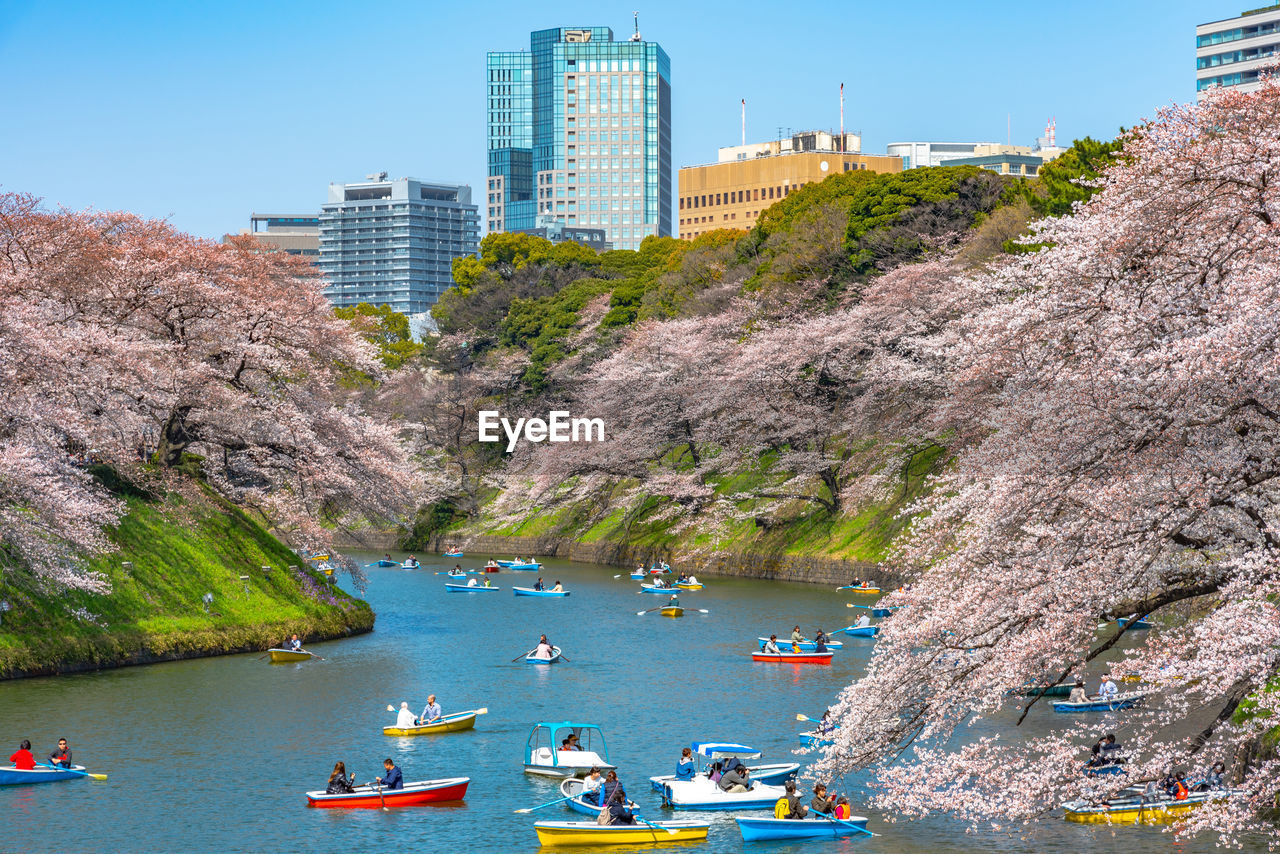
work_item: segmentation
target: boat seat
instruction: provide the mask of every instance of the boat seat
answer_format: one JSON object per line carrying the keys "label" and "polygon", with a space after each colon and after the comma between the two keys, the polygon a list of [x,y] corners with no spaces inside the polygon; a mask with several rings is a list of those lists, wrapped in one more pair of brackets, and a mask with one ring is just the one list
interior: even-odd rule
{"label": "boat seat", "polygon": [[552,752],[549,748],[543,747],[539,747],[534,750],[532,756],[532,764],[552,765],[553,761]]}

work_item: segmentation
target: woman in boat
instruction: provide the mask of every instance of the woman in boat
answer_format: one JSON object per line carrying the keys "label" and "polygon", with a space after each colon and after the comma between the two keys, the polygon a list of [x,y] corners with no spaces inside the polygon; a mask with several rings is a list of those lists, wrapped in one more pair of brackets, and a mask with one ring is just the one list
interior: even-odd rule
{"label": "woman in boat", "polygon": [[605,804],[611,804],[615,800],[625,805],[626,799],[626,795],[625,790],[618,778],[615,770],[609,770],[606,774],[602,789]]}
{"label": "woman in boat", "polygon": [[677,764],[675,774],[676,780],[692,780],[695,776],[697,771],[691,748],[686,747],[682,749],[682,754]]}
{"label": "woman in boat", "polygon": [[766,643],[763,652],[770,654],[780,654],[780,650],[778,646],[776,634],[771,634],[769,639]]}
{"label": "woman in boat", "polygon": [[584,798],[599,805],[603,806],[600,801],[601,790],[604,780],[598,767],[594,766],[590,770],[588,774],[583,780],[582,794]]}
{"label": "woman in boat", "polygon": [[1220,789],[1224,788],[1225,767],[1224,763],[1220,761],[1216,761],[1205,773],[1202,781],[1193,787],[1193,791],[1204,791]]}
{"label": "woman in boat", "polygon": [[634,813],[626,807],[625,794],[620,787],[608,798],[609,825],[632,825],[636,823]]}
{"label": "woman in boat", "polygon": [[793,645],[801,642],[805,640],[804,636],[802,634],[798,625],[795,625],[791,634],[791,641]]}
{"label": "woman in boat", "polygon": [[34,756],[31,752],[31,744],[29,740],[23,739],[20,743],[18,750],[9,758],[17,770],[34,770],[35,766],[35,761]]}
{"label": "woman in boat", "polygon": [[835,796],[829,796],[826,785],[822,783],[816,783],[813,788],[814,795],[810,804],[810,808],[816,813],[828,815],[834,811],[837,801]]}
{"label": "woman in boat", "polygon": [[836,728],[832,717],[831,710],[829,708],[825,709],[820,722],[816,730],[818,734],[828,734]]}
{"label": "woman in boat", "polygon": [[418,563],[415,556],[411,554],[404,563],[403,565],[407,567],[413,568],[417,568],[419,564]]}
{"label": "woman in boat", "polygon": [[354,775],[347,777],[345,766],[342,761],[338,761],[330,775],[326,789],[326,794],[351,794],[354,790]]}
{"label": "woman in boat", "polygon": [[1068,697],[1068,702],[1075,703],[1082,703],[1088,701],[1088,697],[1084,687],[1084,683],[1082,679],[1077,679]]}
{"label": "woman in boat", "polygon": [[554,648],[548,640],[546,635],[542,634],[540,639],[533,652],[535,658],[546,659],[550,659],[554,654]]}
{"label": "woman in boat", "polygon": [[552,592],[558,592],[556,593],[564,592],[560,580],[556,580],[553,587]]}
{"label": "woman in boat", "polygon": [[485,577],[483,585],[484,587],[489,588],[493,586],[491,578]]}

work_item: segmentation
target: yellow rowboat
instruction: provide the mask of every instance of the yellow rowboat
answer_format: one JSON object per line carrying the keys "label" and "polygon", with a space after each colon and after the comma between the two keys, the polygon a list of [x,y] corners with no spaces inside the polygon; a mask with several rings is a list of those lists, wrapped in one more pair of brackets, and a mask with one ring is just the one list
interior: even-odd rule
{"label": "yellow rowboat", "polygon": [[704,585],[700,583],[678,582],[676,587],[682,590],[699,590],[703,589]]}
{"label": "yellow rowboat", "polygon": [[308,560],[315,561],[325,561],[330,559],[330,556],[327,554],[321,554],[317,555],[309,556]]}
{"label": "yellow rowboat", "polygon": [[533,825],[542,846],[561,845],[604,846],[672,842],[706,841],[710,822],[691,820],[674,820],[645,824],[638,821],[633,825],[599,825],[595,822],[571,822],[549,821],[537,822]]}
{"label": "yellow rowboat", "polygon": [[282,649],[271,649],[267,651],[270,657],[272,663],[296,662],[305,661],[315,657],[314,654],[306,651],[298,651]]}
{"label": "yellow rowboat", "polygon": [[1065,820],[1078,823],[1107,824],[1169,824],[1183,817],[1209,800],[1219,800],[1230,796],[1227,790],[1192,793],[1185,800],[1175,800],[1165,797],[1147,799],[1137,796],[1113,799],[1108,804],[1093,804],[1082,801],[1074,801],[1063,805]]}
{"label": "yellow rowboat", "polygon": [[679,617],[683,615],[684,611],[683,607],[677,606],[668,606],[662,608],[660,612],[662,616],[675,617]]}
{"label": "yellow rowboat", "polygon": [[404,728],[392,726],[383,728],[383,734],[387,736],[411,736],[440,734],[474,729],[477,716],[488,713],[487,707],[482,709],[463,711],[444,716],[430,723]]}

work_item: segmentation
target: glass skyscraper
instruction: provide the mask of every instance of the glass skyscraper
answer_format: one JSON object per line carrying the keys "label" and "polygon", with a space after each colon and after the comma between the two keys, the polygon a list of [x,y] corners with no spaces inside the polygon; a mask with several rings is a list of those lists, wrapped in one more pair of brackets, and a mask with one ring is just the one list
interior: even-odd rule
{"label": "glass skyscraper", "polygon": [[429,183],[406,178],[387,180],[384,173],[362,183],[330,184],[328,202],[322,206],[319,222],[319,267],[325,280],[325,294],[335,306],[344,307],[366,302],[376,305],[386,304],[396,311],[413,316],[428,312],[443,292],[453,286],[452,263],[455,258],[478,252],[479,214],[467,185]]}
{"label": "glass skyscraper", "polygon": [[567,27],[532,32],[529,52],[488,52],[488,172],[487,203],[490,231],[529,230],[554,219],[566,226],[603,228],[615,249],[635,249],[646,235],[672,235],[671,95],[669,58],[658,44],[641,40],[638,33],[627,41],[615,41],[608,27]]}

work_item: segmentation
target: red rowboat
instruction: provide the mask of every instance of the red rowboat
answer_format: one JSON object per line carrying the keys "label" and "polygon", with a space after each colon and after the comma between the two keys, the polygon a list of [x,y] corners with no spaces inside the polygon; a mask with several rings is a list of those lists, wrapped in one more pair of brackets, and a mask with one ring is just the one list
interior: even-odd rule
{"label": "red rowboat", "polygon": [[800,663],[805,664],[830,664],[833,656],[832,652],[819,653],[815,652],[782,652],[778,653],[752,652],[752,661]]}
{"label": "red rowboat", "polygon": [[306,793],[308,806],[336,808],[371,808],[407,806],[438,802],[458,801],[464,799],[470,778],[460,777],[406,783],[403,789],[393,790],[383,788],[380,796],[376,786],[359,786],[351,794],[328,794],[323,791],[311,791]]}

